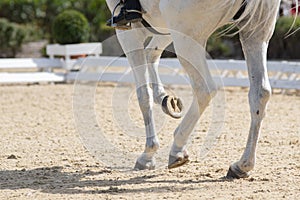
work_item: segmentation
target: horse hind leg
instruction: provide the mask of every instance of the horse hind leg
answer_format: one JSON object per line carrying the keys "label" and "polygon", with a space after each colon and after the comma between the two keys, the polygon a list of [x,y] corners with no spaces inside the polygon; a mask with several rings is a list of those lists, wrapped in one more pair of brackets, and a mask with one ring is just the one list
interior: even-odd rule
{"label": "horse hind leg", "polygon": [[271,94],[271,87],[268,78],[266,66],[266,52],[267,46],[266,42],[250,42],[250,39],[249,42],[244,42],[243,47],[245,54],[247,57],[247,64],[249,69],[250,83],[249,100],[251,116],[251,124],[248,138],[246,147],[242,156],[239,161],[231,165],[227,175],[228,178],[244,178],[249,176],[249,172],[254,168],[256,157],[256,150],[261,127],[262,121],[265,115],[266,107]]}
{"label": "horse hind leg", "polygon": [[268,43],[274,30],[276,19],[276,13],[275,11],[273,17],[269,19],[269,22],[262,27],[256,27],[256,31],[252,31],[250,35],[247,29],[240,31],[240,38],[247,63],[250,83],[249,100],[251,116],[251,122],[249,134],[246,147],[242,156],[239,161],[231,165],[227,174],[227,178],[244,178],[249,176],[249,173],[254,167],[256,159],[256,150],[260,133],[261,124],[265,114],[268,101],[271,95],[271,88],[268,77],[266,64],[267,62],[267,53]]}
{"label": "horse hind leg", "polygon": [[194,99],[187,113],[180,124],[177,128],[174,133],[174,140],[169,156],[169,161],[168,168],[172,168],[179,167],[187,163],[189,159],[188,160],[187,144],[189,137],[198,121],[200,117],[206,108],[213,97],[215,96],[217,89],[209,72],[206,64],[205,57],[201,57],[203,58],[198,60],[205,62],[199,66],[209,73],[205,75],[198,71],[197,67],[191,65],[191,64],[180,59],[183,66],[186,70],[190,78],[191,78],[192,86],[194,93]]}
{"label": "horse hind leg", "polygon": [[157,104],[161,105],[162,107],[163,112],[176,119],[181,118],[183,114],[183,104],[180,98],[173,96],[167,94],[160,79],[158,72],[158,67],[161,55],[163,51],[172,41],[171,37],[169,36],[154,36],[146,48],[147,56],[147,60],[149,68],[149,72],[151,84],[153,90],[153,94],[154,102]]}
{"label": "horse hind leg", "polygon": [[270,97],[271,93],[271,87],[268,78],[266,64],[266,57],[267,43],[263,42],[251,41],[251,39],[246,39],[250,42],[243,42],[243,48],[246,56],[250,80],[249,102],[250,106],[251,118],[251,124],[248,138],[246,147],[242,156],[239,161],[231,165],[227,175],[228,178],[244,178],[249,176],[249,172],[254,168],[256,157],[256,150],[259,136],[260,132],[260,128],[265,114],[267,103]]}
{"label": "horse hind leg", "polygon": [[[169,161],[168,168],[173,168],[181,166],[188,162],[187,144],[189,137],[198,121],[201,115],[204,111],[213,97],[216,95],[217,87],[213,80],[208,67],[205,56],[206,56],[205,47],[207,37],[205,37],[198,39],[197,43],[191,38],[185,36],[180,33],[172,33],[175,49],[181,64],[190,78],[192,87],[193,88],[194,98],[193,102],[190,108],[180,124],[177,128],[174,133],[174,140],[169,156]],[[189,52],[193,52],[192,54]]]}

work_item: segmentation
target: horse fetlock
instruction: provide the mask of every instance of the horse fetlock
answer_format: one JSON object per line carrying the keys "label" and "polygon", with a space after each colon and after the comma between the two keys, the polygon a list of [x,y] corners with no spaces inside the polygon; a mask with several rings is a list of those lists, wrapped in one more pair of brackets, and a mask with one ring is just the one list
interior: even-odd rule
{"label": "horse fetlock", "polygon": [[238,163],[235,165],[244,172],[248,172],[254,169],[255,163],[254,161],[243,161]]}
{"label": "horse fetlock", "polygon": [[168,155],[179,158],[188,157],[188,151],[184,148],[174,148],[174,147],[173,145],[171,152],[170,150],[170,154]]}
{"label": "horse fetlock", "polygon": [[167,95],[164,89],[163,85],[155,83],[152,83],[151,85],[153,92],[153,97],[154,103],[161,105],[159,104],[161,104],[163,100]]}
{"label": "horse fetlock", "polygon": [[159,146],[159,142],[155,139],[149,138],[151,139],[147,139],[146,144],[145,152],[148,153],[152,152],[154,153],[158,150],[160,145]]}

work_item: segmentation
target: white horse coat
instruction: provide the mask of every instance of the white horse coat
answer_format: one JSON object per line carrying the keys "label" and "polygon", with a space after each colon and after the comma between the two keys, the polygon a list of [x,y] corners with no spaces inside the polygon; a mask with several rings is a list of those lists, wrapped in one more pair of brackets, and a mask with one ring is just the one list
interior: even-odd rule
{"label": "white horse coat", "polygon": [[[247,63],[250,83],[249,100],[251,115],[251,125],[247,144],[241,159],[230,166],[227,177],[240,178],[247,177],[249,172],[255,167],[255,154],[261,125],[271,93],[271,89],[267,73],[266,62],[268,43],[273,33],[278,12],[280,0],[247,0],[247,6],[241,17],[233,22],[233,18],[242,5],[244,0],[140,0],[142,6],[145,11],[144,19],[158,31],[171,34],[168,36],[156,35],[143,28],[140,22],[132,24],[132,30],[128,31],[117,30],[117,35],[123,49],[132,67],[136,82],[138,100],[144,119],[147,138],[145,150],[136,162],[135,169],[153,169],[155,165],[155,153],[159,147],[159,142],[155,130],[152,109],[153,102],[164,105],[167,95],[157,74],[157,67],[163,49],[173,41],[175,49],[180,62],[190,78],[194,94],[193,103],[174,133],[174,141],[169,156],[169,169],[180,166],[188,162],[188,154],[186,148],[188,138],[201,115],[218,90],[207,67],[205,47],[208,37],[218,28],[229,23],[234,23],[239,29],[240,38]],[[182,108],[179,100],[175,98],[170,100],[171,104],[164,107],[171,116],[179,117]],[[108,7],[113,10],[119,0],[107,0]],[[154,37],[145,49],[144,42],[149,36]]]}

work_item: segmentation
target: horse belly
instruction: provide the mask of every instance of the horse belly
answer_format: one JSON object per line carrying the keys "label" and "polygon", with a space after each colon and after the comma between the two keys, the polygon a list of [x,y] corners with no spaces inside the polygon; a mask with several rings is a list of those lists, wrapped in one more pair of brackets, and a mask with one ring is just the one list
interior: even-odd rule
{"label": "horse belly", "polygon": [[229,22],[232,18],[235,13],[238,9],[242,1],[242,0],[200,0],[171,0],[160,0],[160,8],[162,15],[168,23],[168,26],[174,28],[178,27],[179,30],[175,29],[178,31],[183,31],[189,33],[196,31],[200,31],[204,35],[209,35],[213,32],[219,27]]}
{"label": "horse belly", "polygon": [[146,0],[140,0],[143,10],[146,12],[143,17],[151,26],[161,28],[167,28],[166,23],[162,17],[159,7],[160,0],[150,0],[152,1]]}

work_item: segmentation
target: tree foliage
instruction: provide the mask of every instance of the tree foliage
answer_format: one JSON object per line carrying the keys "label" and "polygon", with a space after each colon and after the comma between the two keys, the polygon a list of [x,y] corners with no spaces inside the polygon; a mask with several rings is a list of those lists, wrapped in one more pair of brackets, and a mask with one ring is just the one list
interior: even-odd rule
{"label": "tree foliage", "polygon": [[15,23],[12,23],[5,19],[1,18],[0,19],[0,57],[14,57],[16,54],[20,49],[22,44],[26,38],[26,32],[24,27],[19,25]]}
{"label": "tree foliage", "polygon": [[[12,22],[25,25],[27,26],[27,38],[31,38],[42,37],[48,39],[52,42],[51,28],[54,18],[65,10],[73,9],[82,12],[87,18],[90,25],[91,31],[90,41],[102,41],[114,33],[114,29],[108,28],[105,24],[106,20],[110,18],[110,12],[106,5],[105,0],[0,0],[0,18],[5,18]],[[294,17],[283,17],[278,20],[274,36],[270,42],[269,53],[269,58],[282,59],[300,59],[300,54],[295,50],[300,48],[300,42],[299,31],[286,39],[286,36],[293,23]],[[238,36],[232,37],[221,37],[217,34],[214,34],[208,42],[207,47],[210,53],[213,57],[234,58],[241,58],[242,54],[238,39]],[[292,30],[294,30],[300,27],[300,19],[298,18]],[[33,28],[38,31],[32,31]],[[2,39],[7,41],[7,38]]]}
{"label": "tree foliage", "polygon": [[283,59],[300,59],[300,55],[298,51],[300,48],[300,38],[299,36],[300,32],[299,27],[300,29],[300,17],[295,18],[293,17],[282,17],[277,20],[277,21],[274,34],[270,42],[268,54],[270,58]]}
{"label": "tree foliage", "polygon": [[9,21],[21,24],[33,24],[39,27],[50,40],[52,40],[51,35],[51,26],[55,17],[59,14],[65,10],[73,9],[82,12],[87,18],[90,24],[91,30],[91,41],[97,41],[105,39],[108,36],[113,33],[112,29],[105,28],[105,24],[106,20],[110,17],[110,13],[106,5],[105,0],[39,0],[0,0],[0,17],[8,19]]}

